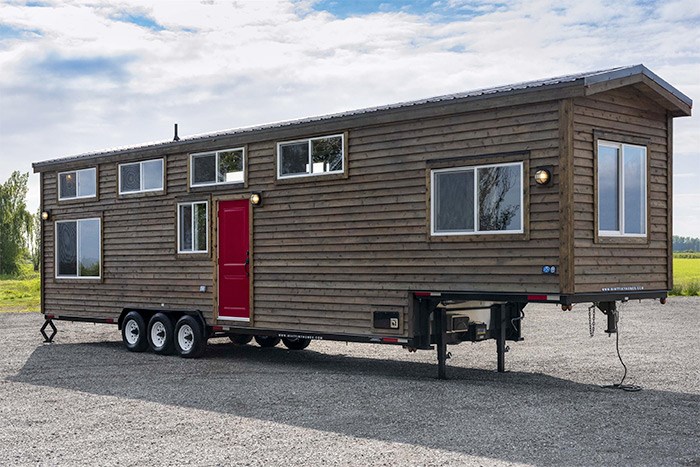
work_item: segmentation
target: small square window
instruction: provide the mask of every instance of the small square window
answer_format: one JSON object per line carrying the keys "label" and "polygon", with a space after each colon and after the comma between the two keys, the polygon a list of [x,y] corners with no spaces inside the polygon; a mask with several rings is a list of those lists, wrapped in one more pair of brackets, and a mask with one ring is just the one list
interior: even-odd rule
{"label": "small square window", "polygon": [[238,148],[207,153],[192,154],[190,166],[191,173],[190,186],[203,186],[236,183],[244,183],[245,152],[245,148]]}
{"label": "small square window", "polygon": [[120,194],[136,193],[163,190],[164,184],[164,159],[153,160],[119,165],[119,188]]}
{"label": "small square window", "polygon": [[305,176],[322,175],[336,173],[343,173],[345,168],[344,135],[334,135],[302,140],[278,143],[278,179]]}
{"label": "small square window", "polygon": [[481,233],[523,233],[523,163],[512,163],[433,170],[431,174],[431,235],[459,235]]}
{"label": "small square window", "polygon": [[96,169],[94,168],[80,170],[60,173],[58,174],[59,186],[59,200],[96,197]]}

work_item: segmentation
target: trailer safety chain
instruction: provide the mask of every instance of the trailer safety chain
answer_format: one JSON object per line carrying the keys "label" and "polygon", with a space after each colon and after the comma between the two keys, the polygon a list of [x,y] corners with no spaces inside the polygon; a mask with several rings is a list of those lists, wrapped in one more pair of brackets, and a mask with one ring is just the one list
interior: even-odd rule
{"label": "trailer safety chain", "polygon": [[589,328],[589,333],[591,338],[593,338],[595,333],[595,310],[597,305],[598,304],[594,303],[588,308]]}

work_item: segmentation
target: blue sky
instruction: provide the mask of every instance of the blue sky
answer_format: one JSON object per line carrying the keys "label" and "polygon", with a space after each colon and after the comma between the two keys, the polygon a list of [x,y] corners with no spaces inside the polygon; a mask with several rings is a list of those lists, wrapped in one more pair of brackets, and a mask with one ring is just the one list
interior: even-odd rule
{"label": "blue sky", "polygon": [[[172,137],[172,123],[179,122],[181,136],[378,105],[577,72],[642,63],[696,101],[700,98],[700,4],[697,0],[641,1],[572,0],[487,2],[480,0],[387,1],[293,0],[243,1],[135,1],[95,2],[91,0],[53,1],[0,0],[0,181],[14,170],[29,171],[33,161]],[[677,234],[700,236],[700,117],[675,120],[674,230]],[[30,205],[38,206],[38,176],[31,177]]]}

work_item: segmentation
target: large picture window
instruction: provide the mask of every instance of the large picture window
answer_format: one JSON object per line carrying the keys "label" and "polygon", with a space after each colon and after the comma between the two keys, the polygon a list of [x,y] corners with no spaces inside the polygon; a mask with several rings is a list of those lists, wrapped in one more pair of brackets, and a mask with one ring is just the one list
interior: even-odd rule
{"label": "large picture window", "polygon": [[454,235],[488,233],[523,233],[523,163],[514,163],[443,169],[439,169],[431,171],[431,235]]}
{"label": "large picture window", "polygon": [[208,203],[206,202],[200,202],[182,203],[178,204],[178,253],[208,253]]}
{"label": "large picture window", "polygon": [[99,278],[101,274],[101,261],[100,218],[65,221],[59,221],[55,222],[56,232],[56,278]]}
{"label": "large picture window", "polygon": [[244,183],[245,152],[244,148],[237,148],[213,152],[194,154],[191,155],[190,166],[190,186],[202,186],[233,183]]}
{"label": "large picture window", "polygon": [[646,203],[647,193],[647,160],[646,147],[598,140],[597,169],[598,193],[598,221],[599,235],[606,236],[646,236],[647,207]]}
{"label": "large picture window", "polygon": [[334,135],[315,138],[278,143],[278,159],[277,163],[278,171],[277,178],[283,178],[340,173],[344,173],[344,135]]}
{"label": "large picture window", "polygon": [[163,190],[164,184],[164,159],[153,160],[124,164],[119,165],[119,193],[123,194],[154,191],[159,191]]}
{"label": "large picture window", "polygon": [[96,168],[89,168],[80,170],[58,173],[58,186],[59,200],[63,200],[96,197]]}

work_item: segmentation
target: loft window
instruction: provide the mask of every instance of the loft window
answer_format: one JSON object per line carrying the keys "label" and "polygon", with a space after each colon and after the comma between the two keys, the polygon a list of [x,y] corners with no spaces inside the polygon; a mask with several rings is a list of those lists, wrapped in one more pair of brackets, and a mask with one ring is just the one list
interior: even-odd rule
{"label": "loft window", "polygon": [[647,149],[643,146],[604,141],[598,141],[597,164],[598,198],[598,221],[599,235],[606,236],[646,236],[647,202]]}
{"label": "loft window", "polygon": [[437,235],[523,233],[523,163],[513,163],[431,170],[431,235]]}
{"label": "loft window", "polygon": [[204,253],[208,252],[208,203],[206,202],[200,202],[182,203],[178,204],[178,253]]}
{"label": "loft window", "polygon": [[59,196],[59,200],[63,200],[96,197],[96,168],[89,168],[80,170],[58,173],[58,179],[59,183],[58,188]]}
{"label": "loft window", "polygon": [[244,183],[245,148],[237,148],[213,152],[194,154],[191,155],[190,166],[190,172],[191,176],[190,183],[191,187],[235,183]]}
{"label": "loft window", "polygon": [[344,151],[344,135],[334,135],[279,143],[277,149],[278,156],[277,165],[277,178],[287,178],[338,173],[344,173],[345,156]]}
{"label": "loft window", "polygon": [[100,278],[101,272],[101,252],[100,229],[100,218],[66,221],[59,221],[55,222],[56,230],[56,278]]}
{"label": "loft window", "polygon": [[144,192],[159,191],[163,190],[164,184],[164,159],[153,160],[124,164],[119,165],[119,190],[120,194],[124,194]]}

